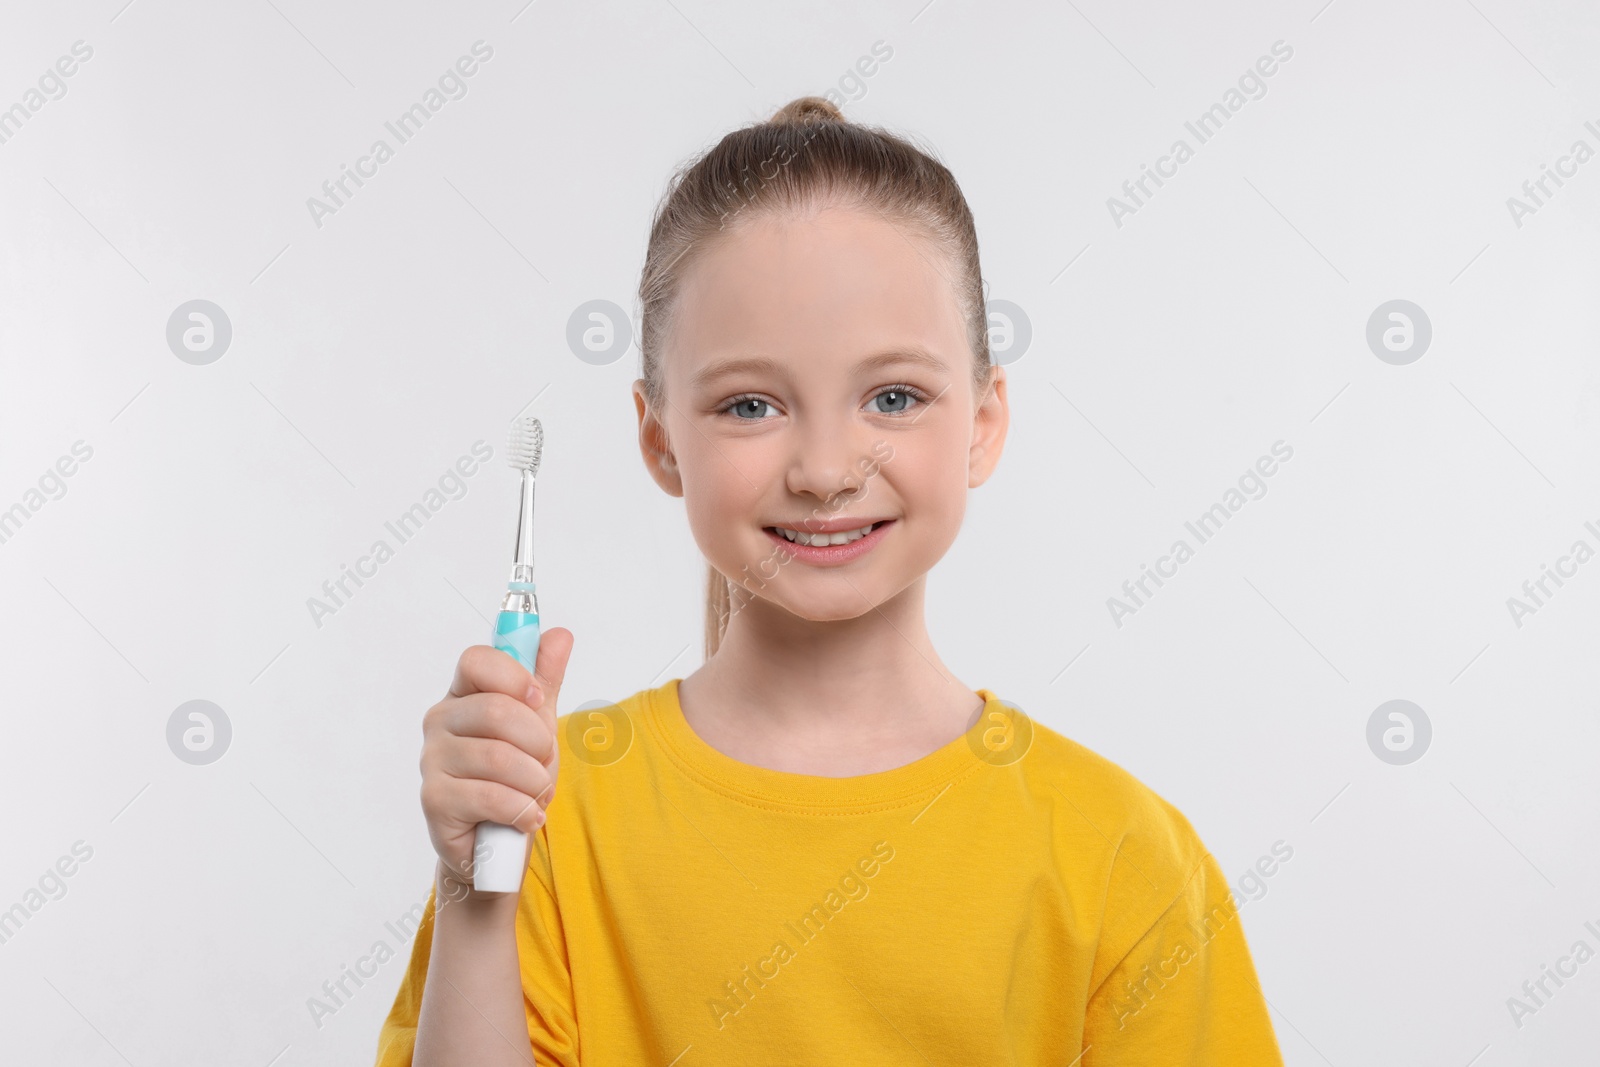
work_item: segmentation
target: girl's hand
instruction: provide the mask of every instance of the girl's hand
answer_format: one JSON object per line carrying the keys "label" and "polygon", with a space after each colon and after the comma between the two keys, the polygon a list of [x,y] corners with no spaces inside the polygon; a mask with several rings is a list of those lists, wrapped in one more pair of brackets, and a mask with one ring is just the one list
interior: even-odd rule
{"label": "girl's hand", "polygon": [[531,835],[543,822],[544,812],[553,797],[560,761],[556,734],[557,698],[573,643],[572,631],[558,627],[542,633],[532,675],[510,655],[489,645],[472,645],[461,654],[448,694],[423,715],[424,742],[420,759],[421,799],[431,841],[447,874],[470,886],[476,825],[486,820],[511,825]]}

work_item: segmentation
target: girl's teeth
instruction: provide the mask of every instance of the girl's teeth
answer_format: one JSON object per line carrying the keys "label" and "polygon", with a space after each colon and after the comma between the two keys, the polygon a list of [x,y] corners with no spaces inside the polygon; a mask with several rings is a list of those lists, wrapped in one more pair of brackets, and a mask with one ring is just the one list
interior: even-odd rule
{"label": "girl's teeth", "polygon": [[792,542],[813,546],[840,545],[849,543],[862,537],[871,532],[873,526],[870,524],[857,530],[831,534],[810,534],[780,527],[776,528],[784,537]]}

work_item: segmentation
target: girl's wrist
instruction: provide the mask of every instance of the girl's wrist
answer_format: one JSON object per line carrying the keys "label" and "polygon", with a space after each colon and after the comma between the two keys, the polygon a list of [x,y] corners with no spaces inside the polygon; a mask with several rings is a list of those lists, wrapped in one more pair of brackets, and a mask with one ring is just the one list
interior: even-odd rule
{"label": "girl's wrist", "polygon": [[471,878],[449,869],[441,860],[436,863],[435,894],[435,916],[447,909],[455,909],[488,919],[515,917],[519,893],[481,893],[472,888]]}

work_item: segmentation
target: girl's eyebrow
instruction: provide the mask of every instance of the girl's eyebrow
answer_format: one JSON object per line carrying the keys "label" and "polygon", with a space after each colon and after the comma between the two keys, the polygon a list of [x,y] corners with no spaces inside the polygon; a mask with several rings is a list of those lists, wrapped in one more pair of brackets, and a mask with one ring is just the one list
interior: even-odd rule
{"label": "girl's eyebrow", "polygon": [[[788,364],[768,357],[745,357],[720,360],[702,369],[693,376],[690,385],[699,388],[726,377],[742,373],[766,373],[781,375],[787,372]],[[947,363],[920,346],[909,345],[904,347],[876,353],[861,359],[856,365],[858,370],[876,370],[895,365],[910,364],[924,367],[931,370],[948,371]]]}

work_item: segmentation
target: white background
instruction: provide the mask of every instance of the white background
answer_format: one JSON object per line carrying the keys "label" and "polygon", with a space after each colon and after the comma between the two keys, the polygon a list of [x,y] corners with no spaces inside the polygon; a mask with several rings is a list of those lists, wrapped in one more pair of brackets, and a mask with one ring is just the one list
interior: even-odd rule
{"label": "white background", "polygon": [[[539,584],[544,620],[578,635],[563,701],[616,700],[698,665],[704,568],[680,509],[643,472],[629,390],[639,353],[596,367],[567,347],[568,316],[596,298],[633,310],[648,221],[674,165],[798,95],[840,89],[847,116],[919,136],[954,170],[976,215],[990,295],[1025,309],[1032,344],[1009,355],[1012,431],[1005,457],[929,586],[934,640],[959,677],[1118,762],[1183,810],[1236,878],[1281,840],[1294,850],[1242,917],[1289,1064],[1573,1064],[1594,1058],[1600,962],[1589,962],[1518,1028],[1505,1002],[1600,924],[1596,696],[1600,561],[1590,561],[1517,627],[1505,602],[1600,522],[1596,227],[1600,160],[1590,161],[1519,227],[1506,201],[1600,122],[1599,15],[1591,4],[1484,0],[1025,5],[951,0],[785,6],[654,0],[619,5],[199,3],[9,5],[0,39],[0,108],[18,102],[78,39],[94,54],[0,149],[0,508],[11,508],[80,439],[94,454],[0,549],[5,703],[0,910],[18,903],[78,840],[94,853],[0,950],[5,1058],[16,1063],[297,1065],[369,1062],[409,946],[318,1028],[306,1004],[428,892],[433,861],[417,799],[420,715],[444,693],[458,651],[486,639],[510,559],[516,479],[501,461],[509,419],[535,413],[549,433],[539,492]],[[1294,456],[1135,616],[1114,625],[1106,603],[1280,439]],[[315,624],[307,604],[481,438],[496,456],[334,615]],[[1159,156],[1277,40],[1294,50],[1253,98],[1120,228],[1106,202]],[[314,223],[308,204],[480,39],[494,57],[335,214]],[[1421,705],[1434,731],[1424,758],[1394,767],[1367,747],[1368,716],[1395,697]],[[168,717],[193,698],[224,708],[234,735],[222,760],[191,767],[167,747]],[[197,297],[225,309],[234,339],[216,363],[183,363],[165,342],[168,316]],[[1393,298],[1424,308],[1434,336],[1421,360],[1391,366],[1367,347],[1367,318]],[[894,55],[860,83],[840,79],[881,40]]]}

